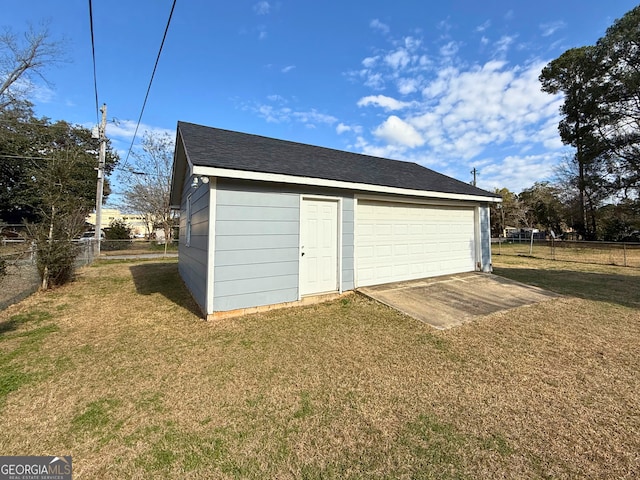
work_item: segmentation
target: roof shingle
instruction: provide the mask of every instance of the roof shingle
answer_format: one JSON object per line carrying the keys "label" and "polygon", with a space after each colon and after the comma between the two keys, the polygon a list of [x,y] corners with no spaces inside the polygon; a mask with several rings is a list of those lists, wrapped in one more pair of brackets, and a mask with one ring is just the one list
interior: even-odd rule
{"label": "roof shingle", "polygon": [[447,193],[496,197],[500,196],[413,163],[376,157],[277,139],[203,126],[185,122],[178,122],[178,129],[188,156],[193,165],[245,171],[279,174],[408,189]]}

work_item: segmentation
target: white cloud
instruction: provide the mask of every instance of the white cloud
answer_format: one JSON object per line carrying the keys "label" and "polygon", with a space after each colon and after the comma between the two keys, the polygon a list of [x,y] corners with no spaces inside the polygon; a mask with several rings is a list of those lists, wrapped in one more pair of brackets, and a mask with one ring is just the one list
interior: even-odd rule
{"label": "white cloud", "polygon": [[296,68],[295,65],[290,65],[281,69],[282,74],[283,73],[287,73],[291,71]]}
{"label": "white cloud", "polygon": [[517,36],[511,36],[505,35],[500,38],[495,44],[495,56],[504,56],[508,51],[510,47],[514,42]]}
{"label": "white cloud", "polygon": [[[126,140],[130,142],[133,137],[136,128],[137,122],[132,120],[114,120],[107,123],[106,132],[107,137],[114,139]],[[175,137],[175,130],[157,127],[142,123],[139,125],[136,138],[139,140],[145,132],[149,132],[155,135],[168,135],[172,138]],[[91,128],[94,126],[92,125],[87,128]]]}
{"label": "white cloud", "polygon": [[362,62],[362,65],[366,68],[370,68],[374,67],[379,58],[378,56],[374,57],[369,57],[365,58]]}
{"label": "white cloud", "polygon": [[287,100],[282,96],[277,94],[273,94],[268,96],[267,97],[267,98],[269,101],[281,103],[287,103]]}
{"label": "white cloud", "polygon": [[399,93],[405,95],[419,91],[420,87],[420,78],[412,75],[421,70],[433,68],[433,61],[425,52],[422,40],[413,36],[405,36],[400,41],[394,42],[395,48],[388,52],[364,58],[361,62],[363,69],[346,72],[347,77],[355,81],[362,81],[366,87],[376,90],[384,90],[387,82],[391,77]]}
{"label": "white cloud", "polygon": [[[34,83],[31,79],[23,77],[17,79],[8,89],[7,93],[11,96],[18,98],[23,96],[35,100],[39,103],[51,103],[56,96],[56,92],[47,86],[45,85]],[[0,82],[6,80],[6,76],[0,75]]]}
{"label": "white cloud", "polygon": [[360,107],[365,107],[371,105],[381,107],[388,111],[393,110],[399,110],[407,107],[412,104],[408,102],[403,102],[387,96],[381,95],[375,96],[369,96],[361,98],[356,104]]}
{"label": "white cloud", "polygon": [[376,128],[373,133],[376,137],[381,138],[392,144],[413,148],[423,145],[425,141],[417,130],[411,125],[394,115],[388,117],[388,119]]}
{"label": "white cloud", "polygon": [[[416,161],[450,174],[482,167],[484,185],[507,186],[512,189],[520,188],[549,175],[562,147],[557,131],[561,98],[541,92],[538,76],[546,63],[542,59],[522,64],[510,64],[508,57],[518,38],[513,35],[505,35],[493,42],[483,36],[481,42],[494,45],[483,63],[469,64],[459,57],[462,44],[446,36],[438,54],[427,56],[428,46],[413,37],[404,37],[395,41],[390,40],[391,47],[386,50],[378,49],[375,56],[367,57],[362,64],[365,68],[351,75],[373,90],[396,89],[401,98],[378,94],[361,96],[357,103],[360,107],[375,106],[394,113],[367,133],[361,134],[353,147],[366,154]],[[350,132],[347,122],[341,122],[335,131],[342,133]],[[445,21],[441,28],[448,31],[449,25]],[[531,165],[531,174],[526,173],[526,165]]]}
{"label": "white cloud", "polygon": [[547,37],[553,35],[557,31],[562,29],[566,27],[566,23],[563,21],[556,21],[552,22],[546,23],[538,25],[540,29],[542,37]]}
{"label": "white cloud", "polygon": [[383,23],[379,20],[378,19],[374,19],[370,22],[369,26],[373,29],[385,34],[389,33],[390,29],[389,26]]}
{"label": "white cloud", "polygon": [[481,174],[479,178],[481,187],[487,189],[501,188],[507,185],[510,190],[515,192],[519,192],[526,188],[530,187],[534,181],[548,179],[554,176],[559,157],[557,153],[550,152],[541,154],[529,155],[522,156],[518,155],[508,156],[499,160],[493,160],[488,164],[482,167]]}
{"label": "white cloud", "polygon": [[265,15],[269,14],[271,10],[271,6],[268,1],[261,1],[253,5],[253,9],[256,14],[259,15]]}
{"label": "white cloud", "polygon": [[404,38],[404,40],[405,48],[409,51],[413,51],[417,48],[422,44],[421,40],[411,36],[408,36]]}
{"label": "white cloud", "polygon": [[316,123],[329,124],[329,125],[334,124],[338,119],[330,115],[317,112],[314,108],[309,111],[304,112],[302,111],[296,112],[292,112],[291,116],[295,119],[307,125],[315,125]]}
{"label": "white cloud", "polygon": [[53,101],[56,96],[56,92],[50,88],[44,85],[36,85],[34,84],[32,92],[32,96],[34,100],[35,100],[39,103],[49,103]]}
{"label": "white cloud", "polygon": [[437,28],[445,32],[449,32],[451,30],[452,26],[449,20],[447,18],[446,20],[442,20],[437,24]]}
{"label": "white cloud", "polygon": [[401,69],[407,66],[411,60],[409,53],[403,48],[402,48],[390,53],[384,57],[384,61],[392,68],[395,70]]}
{"label": "white cloud", "polygon": [[336,128],[336,132],[340,135],[346,132],[348,132],[352,131],[352,128],[349,126],[341,122],[341,123],[338,124]]}
{"label": "white cloud", "polygon": [[[558,127],[558,120],[554,117],[549,117],[547,121],[543,125],[538,134],[544,147],[552,151],[566,148],[559,134]],[[557,99],[558,108],[562,101]]]}
{"label": "white cloud", "polygon": [[478,32],[483,32],[487,30],[491,25],[491,21],[489,19],[482,24],[476,27],[475,31]]}
{"label": "white cloud", "polygon": [[338,121],[336,117],[319,112],[315,109],[306,110],[295,110],[287,106],[282,106],[288,103],[287,99],[279,95],[271,95],[266,98],[279,105],[266,104],[246,105],[242,108],[253,110],[260,117],[270,123],[279,123],[296,122],[301,123],[308,128],[315,128],[317,124],[321,124],[332,125]]}
{"label": "white cloud", "polygon": [[[377,107],[389,112],[384,120],[379,119],[380,112],[367,109],[360,112],[356,121],[336,117],[313,109],[292,107],[298,102],[273,94],[265,104],[250,107],[268,122],[291,122],[310,128],[325,126],[335,130],[336,134],[357,139],[349,148],[370,155],[414,161],[467,181],[468,173],[474,167],[481,170],[480,184],[483,188],[506,187],[517,191],[551,175],[564,149],[557,131],[561,98],[541,92],[538,76],[547,62],[541,58],[513,64],[509,58],[515,53],[516,35],[505,35],[497,39],[478,34],[486,59],[470,64],[459,51],[467,46],[450,37],[448,21],[440,26],[446,32],[439,40],[439,50],[415,35],[394,39],[387,37],[388,49],[375,48],[374,54],[363,59],[358,69],[346,73],[349,79],[361,85],[367,90],[355,101],[358,107]],[[483,32],[491,25],[485,21],[476,31]],[[372,23],[371,28],[380,30],[380,25]],[[376,122],[372,128],[367,120]]]}
{"label": "white cloud", "polygon": [[405,159],[405,155],[406,147],[399,145],[389,144],[381,146],[379,145],[371,145],[363,136],[359,136],[355,144],[355,145],[350,146],[355,150],[367,155],[401,160]]}
{"label": "white cloud", "polygon": [[351,132],[358,134],[362,134],[362,127],[358,125],[347,125],[341,122],[337,125],[336,129],[336,133],[340,135],[344,133]]}
{"label": "white cloud", "polygon": [[537,77],[545,62],[539,62],[523,67],[509,67],[505,61],[494,61],[463,71],[453,68],[442,70],[434,80],[423,91],[425,98],[429,99],[429,104],[423,106],[424,113],[406,119],[422,133],[428,145],[450,157],[468,159],[475,157],[488,146],[510,143],[521,144],[531,142],[545,143],[556,137],[540,127],[539,122],[557,123],[557,99],[541,92]]}
{"label": "white cloud", "polygon": [[436,79],[431,82],[423,89],[422,93],[426,98],[436,97],[445,93],[448,88],[453,78],[459,74],[458,70],[453,67],[447,67],[439,70]]}
{"label": "white cloud", "polygon": [[367,71],[365,75],[366,77],[365,85],[373,89],[378,90],[382,90],[384,87],[384,81],[382,73],[372,73]]}
{"label": "white cloud", "polygon": [[418,91],[421,82],[421,78],[399,78],[396,83],[399,92],[403,95],[407,95]]}
{"label": "white cloud", "polygon": [[453,56],[458,52],[459,48],[458,44],[453,41],[451,41],[441,47],[440,50],[440,54],[444,57],[449,57]]}

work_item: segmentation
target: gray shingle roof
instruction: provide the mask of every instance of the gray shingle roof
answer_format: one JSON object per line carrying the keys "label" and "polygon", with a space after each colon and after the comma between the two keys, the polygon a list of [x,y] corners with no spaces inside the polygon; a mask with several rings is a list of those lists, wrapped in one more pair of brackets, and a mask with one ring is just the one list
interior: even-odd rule
{"label": "gray shingle roof", "polygon": [[193,165],[256,172],[279,174],[408,189],[447,193],[496,197],[500,196],[413,163],[370,156],[232,131],[209,127],[178,121],[178,129],[188,156]]}

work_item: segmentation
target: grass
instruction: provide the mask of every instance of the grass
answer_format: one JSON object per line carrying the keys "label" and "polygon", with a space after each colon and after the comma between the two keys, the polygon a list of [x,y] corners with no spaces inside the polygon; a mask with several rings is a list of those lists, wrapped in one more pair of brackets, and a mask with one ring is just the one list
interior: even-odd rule
{"label": "grass", "polygon": [[[105,240],[102,245],[101,252],[101,256],[128,255],[136,255],[153,253],[157,254],[165,252],[165,245],[154,242],[156,241],[138,240]],[[177,241],[167,245],[167,253],[175,254],[178,250],[178,246]]]}
{"label": "grass", "polygon": [[103,262],[82,270],[75,284],[35,295],[0,314],[0,375],[17,375],[3,383],[0,407],[0,450],[5,454],[73,454],[75,478],[387,478],[448,479],[503,478],[636,478],[640,472],[640,416],[640,354],[639,271],[631,269],[544,261],[530,258],[494,257],[497,273],[564,293],[563,298],[492,315],[449,331],[436,331],[375,302],[356,296],[321,305],[277,311],[216,323],[203,322],[178,277],[175,261],[137,262]]}
{"label": "grass", "polygon": [[[34,310],[29,312],[10,316],[7,320],[0,324],[0,407],[3,406],[9,394],[20,389],[24,385],[47,377],[65,360],[63,356],[58,357],[59,361],[47,366],[45,358],[38,356],[42,343],[50,334],[59,331],[58,327],[54,323],[46,322],[52,316],[47,312]],[[32,328],[23,328],[28,325]]]}
{"label": "grass", "polygon": [[492,245],[494,257],[513,256],[535,257],[541,259],[592,264],[626,266],[640,269],[640,244],[636,243],[625,244],[612,242],[608,243],[600,242],[573,242],[557,241],[553,243],[546,241],[535,241],[532,247],[525,240],[521,243],[504,243]]}
{"label": "grass", "polygon": [[607,265],[587,264],[530,258],[502,256],[497,258],[495,273],[522,282],[537,286],[566,295],[605,302],[613,302],[632,307],[640,308],[640,270],[632,268],[623,268]]}

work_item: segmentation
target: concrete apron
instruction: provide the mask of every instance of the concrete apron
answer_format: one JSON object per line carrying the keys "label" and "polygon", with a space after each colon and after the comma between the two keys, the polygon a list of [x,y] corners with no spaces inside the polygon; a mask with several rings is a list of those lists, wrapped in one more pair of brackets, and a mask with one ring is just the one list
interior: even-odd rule
{"label": "concrete apron", "polygon": [[438,277],[359,288],[358,292],[387,305],[405,314],[439,329],[448,329],[488,314],[521,306],[530,305],[561,296],[555,293],[490,274],[474,272]]}

